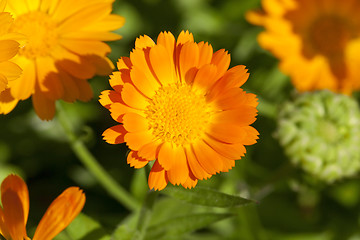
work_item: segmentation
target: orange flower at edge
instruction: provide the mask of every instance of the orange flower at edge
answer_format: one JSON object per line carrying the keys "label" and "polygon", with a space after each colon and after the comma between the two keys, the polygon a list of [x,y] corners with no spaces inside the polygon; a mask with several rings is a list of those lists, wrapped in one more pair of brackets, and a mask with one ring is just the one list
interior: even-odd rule
{"label": "orange flower at edge", "polygon": [[160,32],[156,43],[149,37],[145,35],[138,38],[135,43],[135,49],[130,53],[130,57],[123,57],[118,60],[118,70],[110,76],[110,84],[114,90],[103,91],[100,97],[100,103],[110,110],[112,118],[121,124],[107,129],[103,134],[104,138],[108,143],[117,144],[125,142],[131,150],[127,157],[127,163],[136,168],[145,167],[151,160],[155,160],[150,173],[148,181],[150,189],[160,190],[166,187],[168,182],[188,188],[194,187],[200,179],[206,179],[219,172],[226,172],[235,165],[235,160],[240,159],[246,152],[244,145],[251,145],[255,143],[259,132],[249,125],[256,121],[257,109],[257,97],[253,94],[247,93],[240,88],[247,80],[249,75],[245,67],[241,65],[228,69],[230,62],[230,56],[224,49],[214,52],[211,45],[203,42],[195,43],[191,33],[182,31],[176,41],[170,32]]}
{"label": "orange flower at edge", "polygon": [[[1,194],[2,208],[0,208],[0,234],[6,239],[18,240],[29,239],[26,230],[26,226],[29,210],[29,198],[28,189],[25,182],[18,175],[10,175],[1,183]],[[81,211],[85,203],[85,195],[78,187],[69,187],[53,201],[45,213],[36,230],[33,240],[51,240],[71,223],[71,222]]]}

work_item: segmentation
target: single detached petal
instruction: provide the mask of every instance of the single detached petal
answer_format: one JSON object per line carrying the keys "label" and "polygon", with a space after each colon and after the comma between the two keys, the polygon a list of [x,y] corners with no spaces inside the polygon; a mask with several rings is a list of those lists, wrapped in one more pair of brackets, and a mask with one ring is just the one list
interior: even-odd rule
{"label": "single detached petal", "polygon": [[52,239],[69,225],[81,211],[85,203],[85,195],[82,190],[77,187],[69,187],[53,201],[45,213],[40,222],[36,230],[34,235],[33,240],[43,240],[47,239],[50,240]]}

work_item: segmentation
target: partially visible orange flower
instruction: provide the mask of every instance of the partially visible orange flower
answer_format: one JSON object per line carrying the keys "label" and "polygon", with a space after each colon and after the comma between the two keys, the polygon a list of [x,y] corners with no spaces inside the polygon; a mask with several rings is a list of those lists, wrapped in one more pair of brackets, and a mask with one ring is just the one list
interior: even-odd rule
{"label": "partially visible orange flower", "polygon": [[7,2],[4,0],[0,0],[0,93],[4,91],[7,87],[8,81],[14,80],[20,76],[21,72],[21,68],[9,60],[17,54],[20,45],[18,41],[19,34],[13,33],[10,29],[12,22],[13,24],[13,19],[10,14],[4,11],[5,6]]}
{"label": "partially visible orange flower", "polygon": [[34,108],[38,116],[42,119],[52,119],[55,113],[55,101],[59,99],[69,102],[77,100],[86,101],[93,96],[92,90],[87,80],[96,75],[108,75],[114,66],[106,56],[111,50],[109,46],[103,42],[117,40],[121,38],[118,34],[110,32],[119,28],[124,24],[124,18],[111,13],[113,0],[49,0],[45,1],[25,0],[8,0],[5,10],[11,13],[15,20],[12,26],[12,31],[21,33],[28,37],[28,42],[25,47],[21,48],[14,60],[23,70],[21,77],[9,84],[7,97],[0,97],[0,102],[2,106],[2,113],[7,113],[11,111],[19,100],[24,100],[31,96]]}
{"label": "partially visible orange flower", "polygon": [[[17,175],[10,175],[1,183],[1,195],[2,209],[0,206],[0,233],[6,240],[31,240],[27,235],[26,226],[29,210],[29,195],[26,183]],[[81,211],[85,203],[85,195],[78,187],[69,187],[60,195],[54,200],[45,213],[38,226],[32,239],[35,240],[51,240],[69,225],[72,221]]]}
{"label": "partially visible orange flower", "polygon": [[226,172],[235,165],[235,160],[240,159],[246,151],[244,145],[250,145],[256,143],[258,132],[250,125],[256,120],[257,110],[257,97],[253,94],[247,93],[240,88],[248,79],[249,74],[243,65],[236,66],[228,70],[230,62],[230,56],[224,49],[214,52],[210,44],[202,42],[196,44],[191,33],[182,31],[176,41],[171,32],[163,32],[159,34],[156,44],[150,37],[145,35],[138,38],[135,43],[135,49],[130,53],[130,57],[123,57],[118,60],[118,70],[110,76],[110,84],[114,90],[103,91],[100,97],[100,103],[110,110],[112,118],[121,124],[107,129],[103,134],[104,138],[108,143],[117,144],[125,142],[131,150],[127,157],[127,163],[136,168],[142,168],[152,160],[155,160],[150,173],[148,181],[150,189],[160,190],[166,187],[169,181],[173,184],[191,188],[195,186],[199,179],[206,179],[219,172]]}
{"label": "partially visible orange flower", "polygon": [[359,14],[360,6],[360,1],[346,0],[341,1],[335,0],[314,1],[312,0],[262,0],[263,12],[249,12],[246,16],[249,22],[259,25],[264,26],[266,31],[260,34],[258,40],[260,45],[274,54],[280,61],[280,67],[284,73],[289,74],[295,87],[300,91],[327,89],[337,92],[349,94],[353,91],[360,89],[360,73],[359,69],[360,61],[360,18]]}

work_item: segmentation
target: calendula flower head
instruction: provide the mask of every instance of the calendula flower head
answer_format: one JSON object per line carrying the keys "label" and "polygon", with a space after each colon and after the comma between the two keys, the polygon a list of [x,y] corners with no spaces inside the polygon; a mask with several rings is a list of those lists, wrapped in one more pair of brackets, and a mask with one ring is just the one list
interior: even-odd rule
{"label": "calendula flower head", "polygon": [[359,171],[360,167],[360,154],[358,145],[360,140],[360,116],[359,107],[355,100],[347,96],[327,91],[322,91],[311,93],[305,93],[301,95],[293,102],[289,102],[284,105],[279,114],[277,135],[281,144],[284,148],[285,152],[294,164],[300,167],[316,178],[328,183],[334,182],[336,180],[353,175]]}
{"label": "calendula flower head", "polygon": [[224,49],[214,52],[210,44],[202,42],[196,43],[191,33],[182,31],[176,40],[170,32],[163,32],[159,34],[156,44],[150,37],[145,35],[136,39],[135,46],[129,57],[121,57],[117,63],[119,71],[114,72],[110,77],[110,84],[114,90],[103,91],[100,97],[100,104],[109,109],[114,120],[121,123],[106,130],[103,134],[104,138],[108,143],[117,144],[125,142],[131,150],[127,157],[127,161],[132,167],[141,168],[155,160],[150,173],[148,182],[150,189],[160,190],[166,187],[168,182],[188,188],[194,187],[200,179],[206,179],[219,172],[226,172],[235,165],[235,160],[240,159],[245,153],[245,145],[250,145],[256,142],[258,132],[250,126],[256,119],[257,97],[253,94],[247,93],[240,88],[247,80],[249,75],[243,65],[228,69],[230,62],[230,56]]}
{"label": "calendula flower head", "polygon": [[103,42],[117,40],[122,37],[110,31],[120,28],[124,23],[124,18],[111,13],[113,0],[51,0],[45,1],[23,0],[8,0],[5,10],[11,13],[15,19],[10,30],[24,34],[28,39],[27,44],[21,48],[14,60],[23,70],[22,75],[17,80],[9,82],[7,96],[0,99],[1,113],[5,114],[11,111],[19,101],[32,97],[33,106],[38,116],[42,119],[52,119],[55,113],[55,103],[59,98],[71,103],[76,100],[87,101],[92,97],[92,90],[87,80],[96,75],[109,75],[114,66],[106,56],[111,50],[109,46]]}
{"label": "calendula flower head", "polygon": [[8,82],[14,80],[20,76],[21,72],[21,68],[10,60],[18,53],[20,44],[19,44],[18,40],[22,38],[22,35],[15,33],[11,31],[11,26],[13,22],[13,18],[11,17],[10,13],[4,11],[6,4],[6,0],[0,0],[0,60],[0,94],[6,89]]}
{"label": "calendula flower head", "polygon": [[[1,195],[2,209],[0,206],[0,234],[7,240],[29,240],[31,239],[27,236],[26,227],[29,211],[29,195],[26,183],[17,175],[10,175],[1,183]],[[33,240],[51,240],[71,223],[74,218],[80,213],[85,203],[85,195],[78,187],[69,187],[53,201],[45,213],[36,229]]]}
{"label": "calendula flower head", "polygon": [[348,94],[355,90],[360,90],[360,71],[358,71],[358,66],[360,62],[360,19],[358,13],[360,9],[360,2],[351,0],[338,1],[336,0],[316,1],[310,0],[262,0],[263,11],[253,12],[247,13],[246,17],[251,23],[263,26],[266,30],[259,35],[258,40],[260,45],[275,55],[280,61],[280,67],[282,71],[290,76],[295,87],[300,91],[308,91],[326,89],[337,92]]}

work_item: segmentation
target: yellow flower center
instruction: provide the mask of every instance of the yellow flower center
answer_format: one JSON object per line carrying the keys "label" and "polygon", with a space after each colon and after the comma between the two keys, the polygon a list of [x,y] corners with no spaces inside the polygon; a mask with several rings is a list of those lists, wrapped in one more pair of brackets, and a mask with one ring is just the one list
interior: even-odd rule
{"label": "yellow flower center", "polygon": [[337,16],[329,15],[327,16],[323,16],[315,20],[309,29],[309,40],[311,45],[315,52],[322,54],[328,57],[342,57],[347,43],[353,36],[351,26],[345,19]]}
{"label": "yellow flower center", "polygon": [[182,145],[193,142],[204,134],[206,128],[211,118],[212,108],[207,104],[204,96],[193,91],[192,92],[191,86],[182,84],[175,84],[175,85],[163,87],[158,90],[153,98],[149,102],[146,112],[147,118],[149,121],[149,126],[154,136],[162,141],[171,142],[177,145]]}
{"label": "yellow flower center", "polygon": [[27,36],[28,40],[27,44],[21,50],[20,48],[19,54],[24,56],[28,58],[34,58],[42,56],[48,56],[54,46],[56,46],[58,37],[56,30],[57,24],[46,13],[35,11],[21,15],[15,19],[14,23],[12,27],[14,32],[22,33]]}

